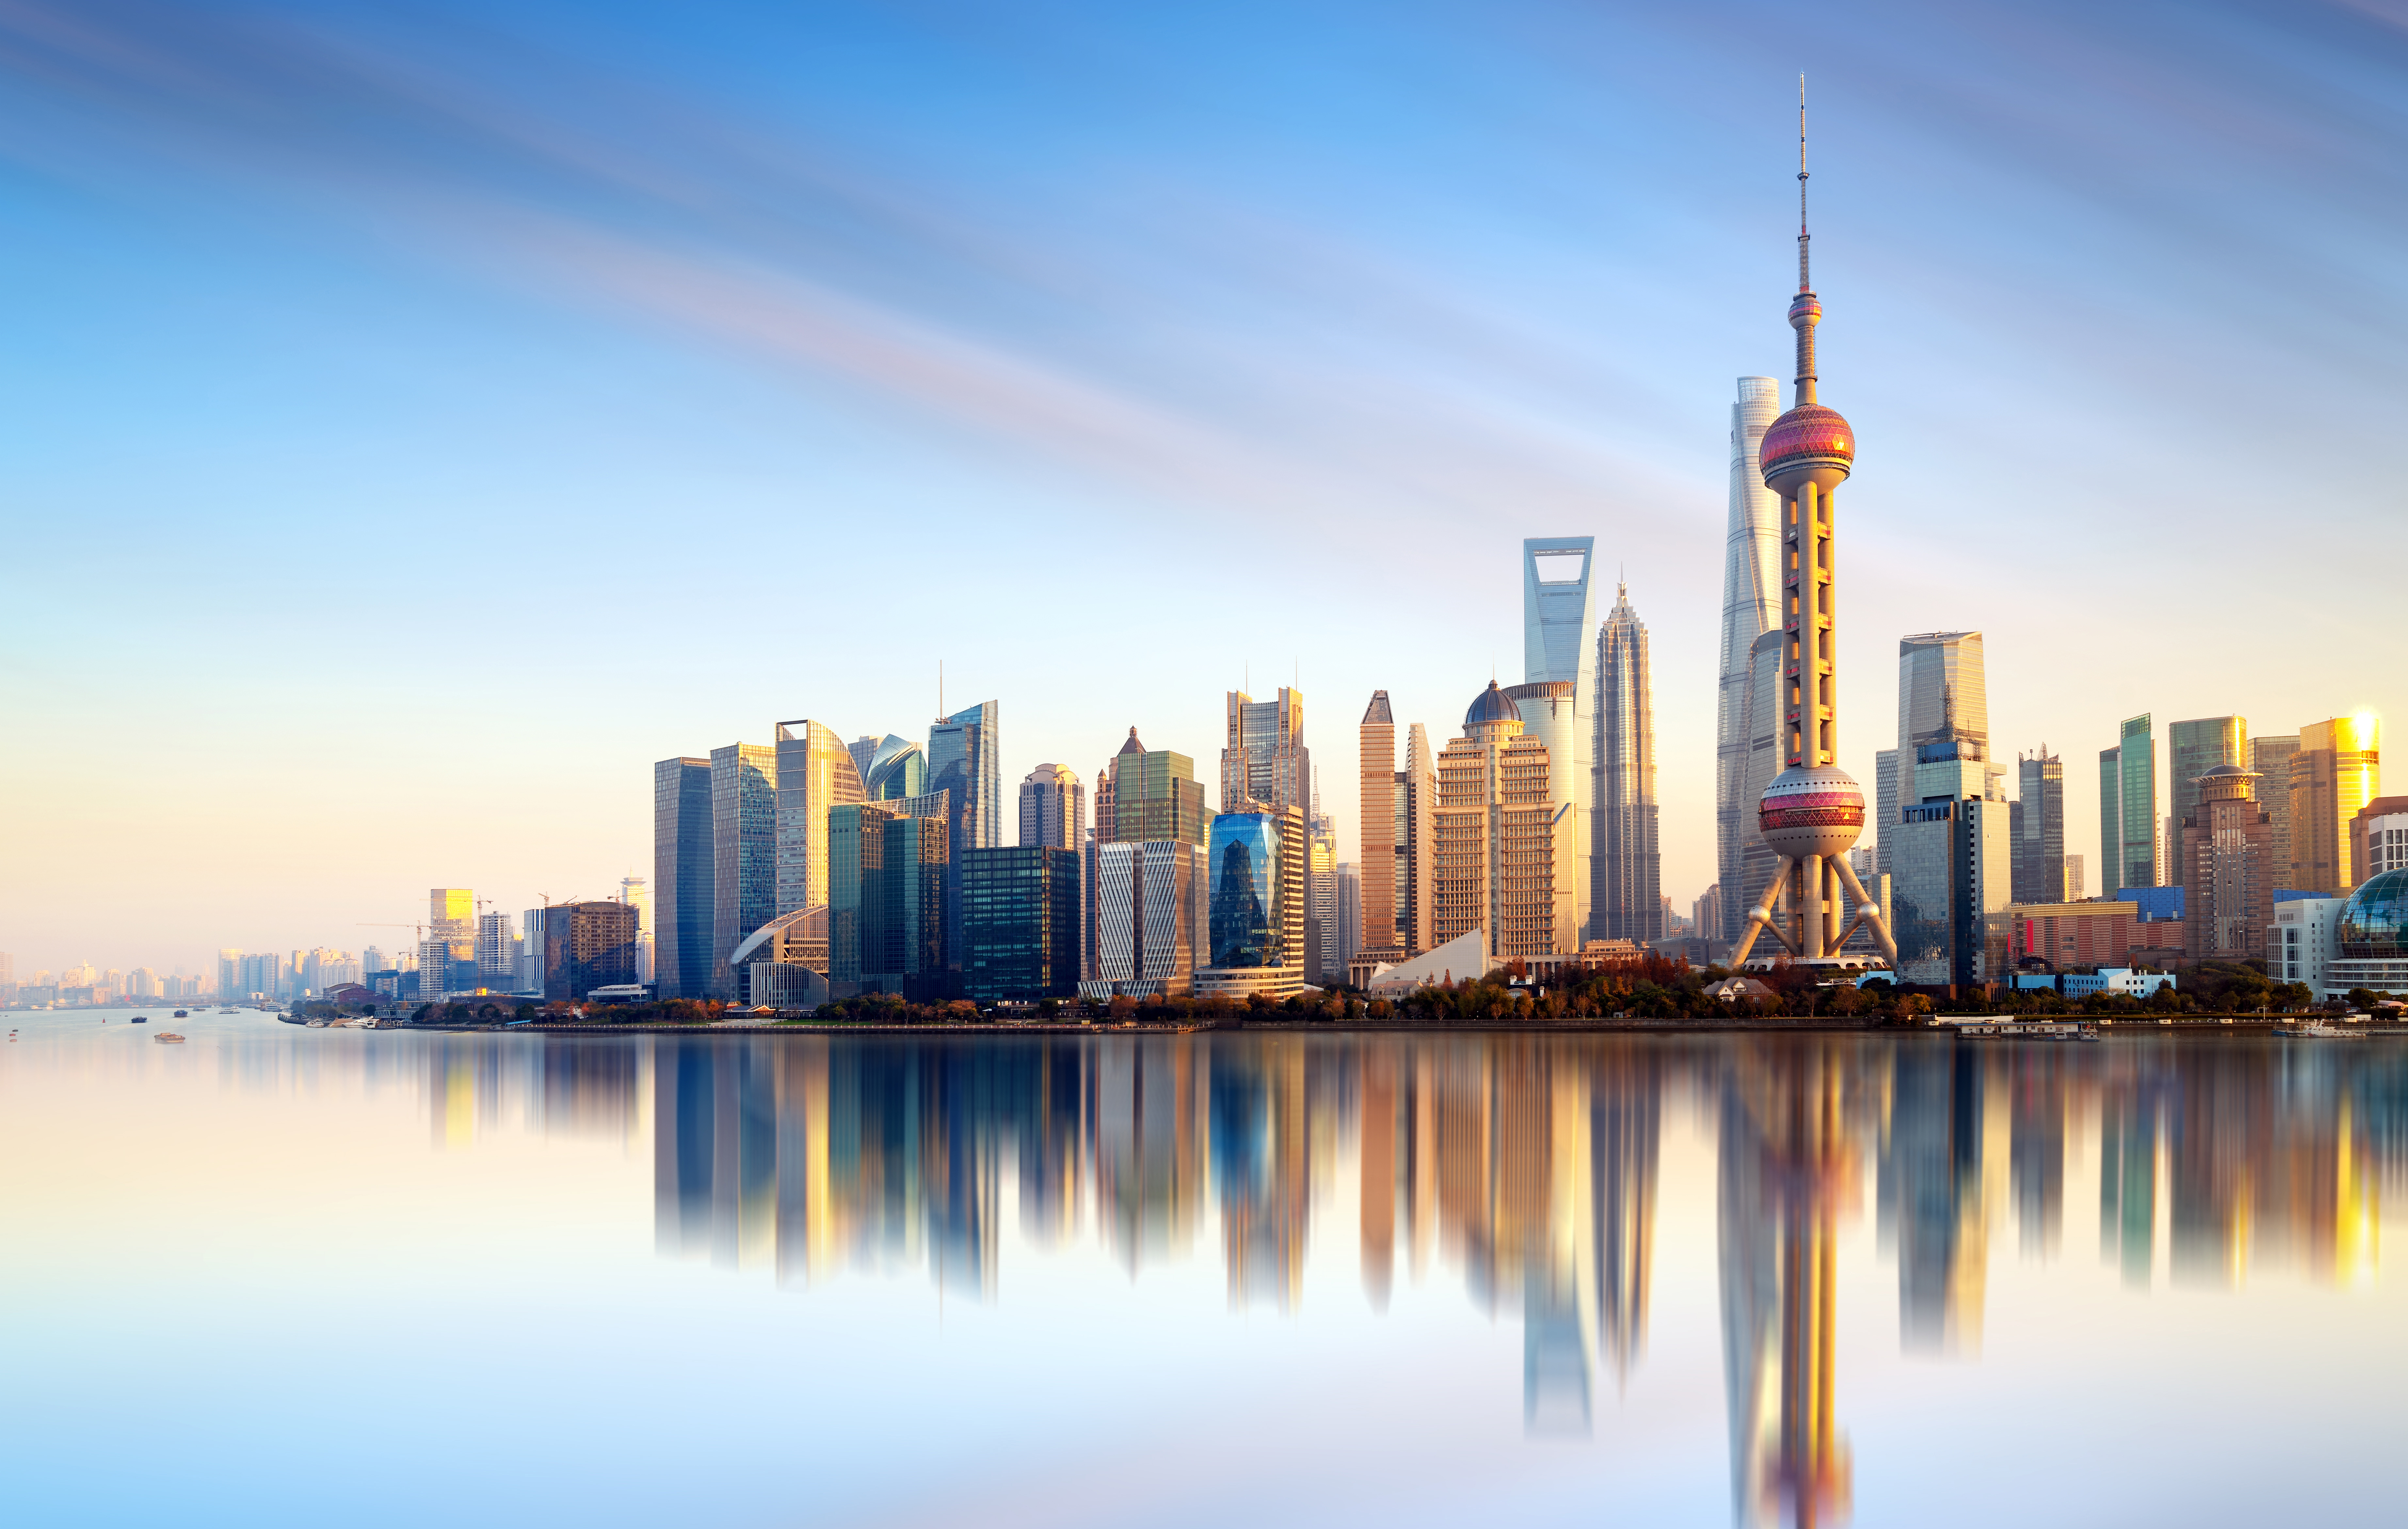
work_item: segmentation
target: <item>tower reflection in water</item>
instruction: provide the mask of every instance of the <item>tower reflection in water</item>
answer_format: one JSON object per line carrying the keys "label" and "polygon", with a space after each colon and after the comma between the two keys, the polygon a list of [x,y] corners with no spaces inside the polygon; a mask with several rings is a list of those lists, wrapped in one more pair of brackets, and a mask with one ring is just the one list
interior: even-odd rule
{"label": "tower reflection in water", "polygon": [[[430,1036],[309,1059],[309,1087],[352,1065],[371,1090],[403,1079],[423,1090],[437,1144],[453,1148],[516,1116],[548,1132],[639,1137],[649,1103],[659,1249],[809,1287],[844,1270],[924,1274],[955,1297],[996,1293],[1002,1216],[1016,1203],[1017,1236],[1043,1248],[1094,1240],[1136,1279],[1159,1263],[1221,1251],[1230,1304],[1288,1311],[1302,1303],[1310,1242],[1357,1252],[1364,1298],[1383,1310],[1402,1279],[1455,1279],[1477,1307],[1524,1322],[1526,1426],[1533,1436],[1584,1435],[1645,1358],[1661,1142],[1668,1114],[1710,1130],[1718,1153],[1716,1237],[1734,1513],[1743,1524],[1828,1524],[1845,1518],[1853,1496],[1835,1346],[1835,1258],[1870,1189],[1880,1259],[1895,1262],[1902,1350],[1966,1359],[1979,1355],[1993,1241],[2023,1262],[2051,1265],[2065,1243],[2069,1165],[2096,1160],[2100,1258],[2130,1289],[2237,1288],[2255,1274],[2344,1285],[2372,1277],[2380,1189],[2408,1169],[2408,1068],[2389,1049],[2129,1038],[2078,1048],[1956,1041],[1948,1036],[1623,1037],[1221,1035],[1086,1037],[696,1036],[538,1043]],[[271,1051],[227,1057],[246,1083],[290,1086]],[[1356,1225],[1330,1225],[1353,1195]]]}

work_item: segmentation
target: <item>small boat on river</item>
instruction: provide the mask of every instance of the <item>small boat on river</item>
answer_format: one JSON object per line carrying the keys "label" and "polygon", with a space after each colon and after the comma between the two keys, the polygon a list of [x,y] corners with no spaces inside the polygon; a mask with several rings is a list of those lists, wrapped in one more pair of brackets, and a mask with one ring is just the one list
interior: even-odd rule
{"label": "small boat on river", "polygon": [[154,1035],[154,1042],[165,1044],[183,1044],[187,1038],[179,1034],[172,1032],[161,1032]]}
{"label": "small boat on river", "polygon": [[2288,1023],[2279,1023],[2273,1027],[2273,1035],[2285,1038],[2352,1040],[2362,1040],[2367,1033],[2361,1029],[2354,1029],[2319,1019],[2311,1019]]}

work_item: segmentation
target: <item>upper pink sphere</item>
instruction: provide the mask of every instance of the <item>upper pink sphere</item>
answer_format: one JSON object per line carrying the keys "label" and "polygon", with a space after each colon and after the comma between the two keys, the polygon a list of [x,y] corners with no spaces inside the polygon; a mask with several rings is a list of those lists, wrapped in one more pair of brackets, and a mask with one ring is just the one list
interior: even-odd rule
{"label": "upper pink sphere", "polygon": [[1855,450],[1854,432],[1840,412],[1818,404],[1806,404],[1784,412],[1767,429],[1760,445],[1761,473],[1767,487],[1787,497],[1800,484],[1810,479],[1826,492],[1837,486],[1851,471]]}

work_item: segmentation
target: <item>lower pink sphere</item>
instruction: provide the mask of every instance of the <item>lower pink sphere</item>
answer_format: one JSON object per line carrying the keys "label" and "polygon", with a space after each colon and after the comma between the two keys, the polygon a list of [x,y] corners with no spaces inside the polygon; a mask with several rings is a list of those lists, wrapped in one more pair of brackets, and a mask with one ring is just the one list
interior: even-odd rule
{"label": "lower pink sphere", "polygon": [[1778,853],[1792,858],[1813,856],[1840,857],[1857,842],[1867,817],[1863,793],[1853,778],[1834,765],[1787,768],[1768,786],[1759,805],[1759,828],[1765,843]]}

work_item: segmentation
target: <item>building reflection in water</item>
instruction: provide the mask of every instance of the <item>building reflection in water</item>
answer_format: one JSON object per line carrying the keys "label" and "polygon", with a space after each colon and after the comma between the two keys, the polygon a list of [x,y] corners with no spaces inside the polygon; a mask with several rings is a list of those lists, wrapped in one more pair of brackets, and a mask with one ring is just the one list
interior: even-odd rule
{"label": "building reflection in water", "polygon": [[1825,1526],[1845,1521],[1852,1500],[1849,1455],[1835,1417],[1836,1263],[1838,1222],[1855,1207],[1860,1177],[1858,1139],[1867,1121],[1863,1045],[1819,1037],[1750,1040],[1738,1048],[1724,1079],[1720,1137],[1718,1208],[1725,1368],[1735,1522]]}
{"label": "building reflection in water", "polygon": [[[1208,1034],[1191,1036],[558,1037],[377,1035],[297,1045],[289,1037],[220,1037],[194,1057],[234,1090],[415,1092],[437,1148],[464,1150],[498,1127],[638,1145],[650,1125],[658,1250],[806,1289],[845,1271],[920,1274],[952,1295],[994,1296],[1004,1214],[1031,1246],[1062,1248],[1092,1239],[1130,1274],[1220,1246],[1230,1304],[1290,1311],[1303,1302],[1309,1255],[1355,1252],[1364,1298],[1384,1309],[1401,1281],[1455,1280],[1478,1308],[1523,1321],[1526,1428],[1537,1436],[1592,1433],[1646,1352],[1660,1142],[1670,1111],[1710,1130],[1716,1144],[1719,1278],[1734,1511],[1741,1523],[1831,1524],[1847,1514],[1852,1489],[1832,1359],[1836,1245],[1870,1189],[1882,1260],[1895,1260],[1902,1350],[1964,1361],[1980,1353],[1993,1234],[2027,1263],[2052,1265],[2067,1240],[2070,1179],[2086,1186],[2095,1158],[2100,1259],[2126,1288],[2238,1288],[2254,1275],[2349,1285],[2374,1275],[2380,1195],[2408,1170],[2408,1064],[2393,1047],[2117,1036],[2103,1045],[2053,1046],[1908,1037]],[[111,1052],[93,1069],[168,1066]],[[1353,1193],[1356,1224],[1330,1224]]]}

